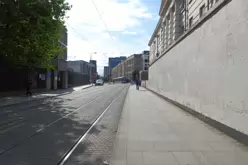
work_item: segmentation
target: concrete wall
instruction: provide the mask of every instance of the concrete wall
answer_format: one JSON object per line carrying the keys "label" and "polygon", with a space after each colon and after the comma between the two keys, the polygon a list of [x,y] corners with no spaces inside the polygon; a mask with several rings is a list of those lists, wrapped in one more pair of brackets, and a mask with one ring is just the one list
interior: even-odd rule
{"label": "concrete wall", "polygon": [[244,133],[248,134],[248,78],[247,74],[248,68],[248,45],[248,0],[233,0],[225,6],[191,34],[184,39],[152,65],[149,68],[149,79],[147,87],[169,98],[187,106]]}
{"label": "concrete wall", "polygon": [[68,82],[69,86],[76,86],[89,84],[89,75],[83,75],[78,73],[72,72],[68,72]]}

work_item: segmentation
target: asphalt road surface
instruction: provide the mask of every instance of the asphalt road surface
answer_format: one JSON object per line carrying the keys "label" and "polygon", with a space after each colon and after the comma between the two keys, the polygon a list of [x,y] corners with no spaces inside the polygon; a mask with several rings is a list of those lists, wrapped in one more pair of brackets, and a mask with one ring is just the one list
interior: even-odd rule
{"label": "asphalt road surface", "polygon": [[127,91],[129,86],[121,84],[107,85],[97,87],[92,87],[84,90],[73,92],[69,94],[48,99],[36,100],[19,105],[2,108],[0,112],[0,164],[9,165],[62,165],[60,164],[73,165],[77,164],[84,165],[100,165],[109,161],[115,135],[118,125],[120,116]]}

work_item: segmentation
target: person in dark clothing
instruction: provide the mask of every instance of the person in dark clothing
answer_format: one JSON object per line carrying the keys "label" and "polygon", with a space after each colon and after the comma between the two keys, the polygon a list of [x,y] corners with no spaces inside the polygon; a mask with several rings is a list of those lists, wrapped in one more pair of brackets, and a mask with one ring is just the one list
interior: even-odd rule
{"label": "person in dark clothing", "polygon": [[136,79],[136,89],[139,90],[140,82],[140,80],[138,79]]}
{"label": "person in dark clothing", "polygon": [[32,82],[31,78],[28,78],[26,92],[26,96],[32,96],[32,92],[29,90],[31,90]]}

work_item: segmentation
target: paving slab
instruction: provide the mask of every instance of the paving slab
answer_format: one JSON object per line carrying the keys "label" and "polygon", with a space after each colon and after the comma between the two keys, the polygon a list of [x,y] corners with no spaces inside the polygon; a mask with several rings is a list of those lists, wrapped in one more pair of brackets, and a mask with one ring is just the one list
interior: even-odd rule
{"label": "paving slab", "polygon": [[183,165],[227,165],[231,164],[240,165],[248,165],[248,147],[240,143],[221,132],[189,114],[184,111],[143,88],[136,90],[135,86],[131,86],[127,95],[118,130],[111,159],[111,165]]}

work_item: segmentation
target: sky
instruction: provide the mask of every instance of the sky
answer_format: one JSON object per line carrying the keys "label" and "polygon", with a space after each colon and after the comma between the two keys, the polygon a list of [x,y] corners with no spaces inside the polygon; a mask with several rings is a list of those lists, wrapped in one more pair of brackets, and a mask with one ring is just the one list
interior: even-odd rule
{"label": "sky", "polygon": [[93,60],[97,60],[98,70],[98,74],[103,75],[103,67],[108,65],[108,58],[110,57],[129,56],[135,53],[140,53],[145,50],[149,50],[148,43],[151,36],[155,28],[159,18],[158,13],[160,6],[161,0],[67,0],[72,7],[72,8],[67,14],[66,24],[68,31],[68,60],[82,60],[89,61],[91,55]]}

